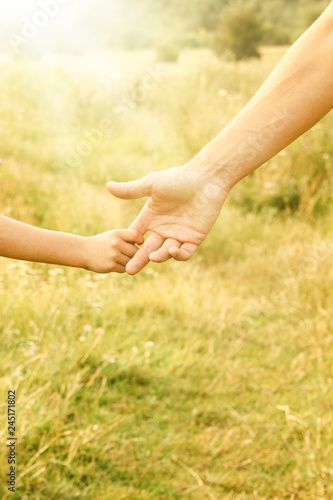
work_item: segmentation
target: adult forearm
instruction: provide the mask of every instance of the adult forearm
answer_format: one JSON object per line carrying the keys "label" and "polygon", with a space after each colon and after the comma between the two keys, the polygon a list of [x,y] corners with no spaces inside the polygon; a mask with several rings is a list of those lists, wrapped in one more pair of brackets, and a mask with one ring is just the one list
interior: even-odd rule
{"label": "adult forearm", "polygon": [[218,175],[229,188],[260,166],[312,127],[333,108],[333,3],[323,15],[293,46],[247,106],[243,110],[219,135],[193,159],[194,166],[204,170],[209,174]]}
{"label": "adult forearm", "polygon": [[84,238],[69,234],[45,230],[33,227],[29,225],[21,223],[6,217],[0,216],[0,256],[21,260],[76,267],[85,267],[84,256]]}

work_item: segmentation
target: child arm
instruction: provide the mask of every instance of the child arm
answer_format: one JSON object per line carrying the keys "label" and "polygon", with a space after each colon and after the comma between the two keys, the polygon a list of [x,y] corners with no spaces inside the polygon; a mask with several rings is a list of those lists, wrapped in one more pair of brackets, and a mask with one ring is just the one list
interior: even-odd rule
{"label": "child arm", "polygon": [[101,273],[116,272],[124,273],[127,262],[135,255],[137,248],[133,243],[140,243],[144,240],[141,234],[134,231],[112,231],[91,237],[85,237],[41,229],[22,223],[0,215],[0,256],[21,260],[68,266],[81,268]]}

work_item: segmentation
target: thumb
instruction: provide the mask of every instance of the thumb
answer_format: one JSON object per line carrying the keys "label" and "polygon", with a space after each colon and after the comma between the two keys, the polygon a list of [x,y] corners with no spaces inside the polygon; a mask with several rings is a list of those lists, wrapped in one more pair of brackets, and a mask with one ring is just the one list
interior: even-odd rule
{"label": "thumb", "polygon": [[107,185],[109,192],[113,195],[117,197],[125,200],[146,197],[151,195],[153,183],[153,176],[154,175],[150,174],[145,177],[141,179],[133,181],[120,183],[111,181]]}

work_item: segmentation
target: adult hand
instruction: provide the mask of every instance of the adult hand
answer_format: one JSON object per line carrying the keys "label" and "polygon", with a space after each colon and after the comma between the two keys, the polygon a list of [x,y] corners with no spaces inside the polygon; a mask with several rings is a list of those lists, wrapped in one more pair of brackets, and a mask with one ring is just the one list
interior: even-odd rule
{"label": "adult hand", "polygon": [[130,199],[148,196],[149,200],[131,227],[142,234],[153,232],[126,267],[128,274],[136,274],[150,261],[163,262],[171,257],[180,260],[188,260],[207,235],[217,218],[231,187],[262,165],[309,129],[333,108],[333,1],[325,12],[292,47],[263,85],[256,95],[230,124],[186,166],[151,174],[144,178],[133,182],[118,184],[114,182],[107,184],[111,193],[123,199]]}
{"label": "adult hand", "polygon": [[141,212],[129,228],[144,234],[148,231],[153,231],[138,252],[127,265],[126,270],[128,274],[135,275],[150,261],[161,263],[166,261],[172,257],[179,261],[187,261],[192,257],[198,247],[204,240],[213,226],[229,193],[230,188],[216,176],[211,176],[189,165],[158,172],[154,172],[139,180],[124,183],[108,182],[108,188],[110,193],[119,198],[129,200],[148,196],[149,199]]}

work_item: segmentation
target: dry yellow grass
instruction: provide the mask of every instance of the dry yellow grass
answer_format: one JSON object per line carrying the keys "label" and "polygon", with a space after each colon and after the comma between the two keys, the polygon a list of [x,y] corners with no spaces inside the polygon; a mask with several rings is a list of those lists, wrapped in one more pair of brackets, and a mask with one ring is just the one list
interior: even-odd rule
{"label": "dry yellow grass", "polygon": [[[185,265],[170,262],[162,266],[149,266],[138,277],[94,275],[75,270],[0,260],[0,322],[1,342],[0,461],[2,498],[10,498],[3,483],[7,465],[5,410],[7,389],[16,388],[18,396],[18,499],[184,499],[203,500],[288,499],[327,500],[333,497],[333,434],[332,389],[333,330],[331,209],[328,201],[321,216],[310,210],[312,196],[304,196],[299,210],[279,212],[270,202],[251,212],[244,210],[242,199],[261,199],[267,182],[277,182],[285,176],[298,175],[311,181],[311,164],[308,171],[303,146],[331,157],[329,138],[332,117],[275,160],[281,174],[272,180],[273,163],[235,190],[214,230],[193,261]],[[114,227],[127,227],[143,203],[126,203],[109,198],[104,181],[131,177],[184,162],[240,108],[275,63],[276,55],[267,50],[263,61],[236,65],[209,60],[196,53],[184,54],[178,67],[167,65],[167,77],[123,118],[113,112],[118,96],[88,75],[77,82],[67,69],[47,70],[43,64],[23,62],[3,65],[0,86],[4,110],[0,118],[3,164],[0,168],[0,212],[44,227],[89,234]],[[105,116],[111,116],[115,127],[76,167],[65,164],[69,148],[76,148],[85,131],[95,129]],[[145,67],[149,54],[142,54]]]}

